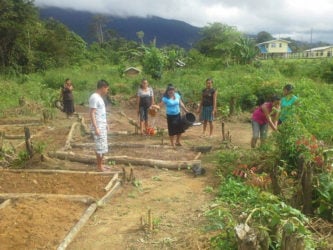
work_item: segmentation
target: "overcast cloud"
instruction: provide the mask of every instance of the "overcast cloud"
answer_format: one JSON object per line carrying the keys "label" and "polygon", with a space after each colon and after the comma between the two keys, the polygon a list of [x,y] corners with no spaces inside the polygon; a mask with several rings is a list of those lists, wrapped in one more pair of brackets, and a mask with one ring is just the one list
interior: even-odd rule
{"label": "overcast cloud", "polygon": [[93,0],[35,0],[35,5],[40,6],[61,7],[126,17],[127,16],[137,16],[141,17],[150,16],[157,16],[168,19],[174,19],[183,21],[195,26],[202,27],[215,22],[226,24],[230,26],[236,26],[239,31],[251,34],[256,34],[261,31],[267,31],[277,38],[287,37],[306,42],[312,42],[321,41],[333,44],[333,0],[215,0]]}

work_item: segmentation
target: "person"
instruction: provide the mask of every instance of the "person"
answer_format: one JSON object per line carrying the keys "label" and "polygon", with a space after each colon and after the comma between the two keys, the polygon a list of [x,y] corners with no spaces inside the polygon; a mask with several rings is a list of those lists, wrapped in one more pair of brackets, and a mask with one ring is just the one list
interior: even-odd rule
{"label": "person", "polygon": [[142,79],[140,86],[137,92],[137,112],[139,116],[140,124],[140,131],[143,136],[147,131],[148,127],[148,112],[151,107],[155,104],[154,101],[154,96],[153,89],[150,87],[147,79]]}
{"label": "person", "polygon": [[296,103],[297,105],[298,99],[298,97],[293,94],[294,87],[290,84],[286,84],[283,89],[283,96],[281,99],[281,112],[279,118],[279,124],[282,124],[293,112],[293,108]]}
{"label": "person", "polygon": [[92,132],[95,142],[95,151],[97,163],[97,171],[107,171],[108,168],[102,166],[104,154],[108,153],[108,146],[107,135],[108,127],[106,113],[106,107],[104,102],[103,97],[107,95],[109,88],[109,83],[104,80],[99,80],[97,83],[97,88],[95,92],[90,96],[89,101],[89,105],[90,111],[89,113],[91,121],[91,128]]}
{"label": "person", "polygon": [[209,136],[211,137],[213,133],[213,124],[214,116],[216,113],[217,92],[217,90],[213,88],[213,80],[209,78],[206,81],[206,88],[202,90],[202,92],[201,101],[197,110],[197,113],[199,113],[202,121],[203,121],[203,126],[202,137],[206,136],[206,133],[207,125],[209,122]]}
{"label": "person", "polygon": [[262,145],[267,136],[268,125],[275,131],[277,130],[278,120],[280,105],[280,98],[277,96],[273,96],[272,101],[266,102],[265,102],[257,108],[255,110],[252,114],[252,131],[253,133],[251,141],[251,148],[255,148],[259,137]]}
{"label": "person", "polygon": [[186,108],[184,104],[181,99],[181,96],[176,92],[175,88],[172,84],[168,84],[167,88],[164,94],[160,103],[156,105],[153,105],[153,108],[157,108],[158,109],[163,105],[165,105],[166,109],[167,120],[168,132],[170,140],[171,146],[173,147],[178,146],[182,146],[181,141],[180,141],[182,133],[186,132],[185,131],[182,125],[181,120],[181,116],[180,107],[187,113],[189,112]]}
{"label": "person", "polygon": [[74,105],[73,88],[73,86],[71,80],[68,78],[67,78],[64,83],[64,85],[62,89],[62,98],[64,107],[63,110],[66,113],[67,117],[68,118],[72,117],[73,113],[75,112]]}

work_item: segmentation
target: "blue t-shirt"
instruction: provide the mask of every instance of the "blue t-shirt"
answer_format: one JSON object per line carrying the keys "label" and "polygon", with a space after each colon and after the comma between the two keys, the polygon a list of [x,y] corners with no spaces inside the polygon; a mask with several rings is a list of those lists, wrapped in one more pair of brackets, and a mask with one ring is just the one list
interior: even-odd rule
{"label": "blue t-shirt", "polygon": [[169,115],[176,115],[180,113],[180,95],[177,93],[175,93],[175,99],[169,98],[163,96],[162,98],[162,102],[165,104],[166,108],[166,114]]}
{"label": "blue t-shirt", "polygon": [[284,121],[285,121],[287,117],[291,115],[293,112],[293,104],[297,101],[298,97],[293,95],[290,99],[288,99],[285,97],[284,96],[281,100],[281,111],[280,115],[279,120]]}

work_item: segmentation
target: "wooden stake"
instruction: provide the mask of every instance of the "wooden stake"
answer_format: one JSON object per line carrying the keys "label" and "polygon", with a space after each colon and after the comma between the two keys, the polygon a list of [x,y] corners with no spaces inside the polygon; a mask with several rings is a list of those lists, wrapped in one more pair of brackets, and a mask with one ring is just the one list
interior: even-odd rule
{"label": "wooden stake", "polygon": [[44,199],[53,198],[64,199],[66,200],[78,202],[82,202],[86,204],[90,204],[96,201],[96,199],[91,196],[85,195],[73,195],[53,194],[47,194],[27,193],[0,193],[0,198],[3,199],[11,199],[30,198],[39,198],[37,199],[46,198]]}
{"label": "wooden stake", "polygon": [[153,226],[152,213],[150,208],[148,211],[148,220],[149,230],[152,231],[153,230]]}
{"label": "wooden stake", "polygon": [[222,140],[225,141],[226,140],[225,135],[225,125],[223,119],[222,122]]}
{"label": "wooden stake", "polygon": [[25,140],[26,148],[30,158],[32,158],[33,154],[33,149],[32,144],[30,138],[31,138],[30,133],[30,131],[28,127],[24,127],[25,136]]}

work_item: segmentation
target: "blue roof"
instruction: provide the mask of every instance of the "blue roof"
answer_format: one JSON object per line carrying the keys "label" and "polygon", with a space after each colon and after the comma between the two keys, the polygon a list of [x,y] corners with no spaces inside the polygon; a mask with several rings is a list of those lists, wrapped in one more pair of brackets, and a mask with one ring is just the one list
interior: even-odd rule
{"label": "blue roof", "polygon": [[258,45],[258,47],[261,53],[267,53],[268,52],[265,46],[263,45]]}

